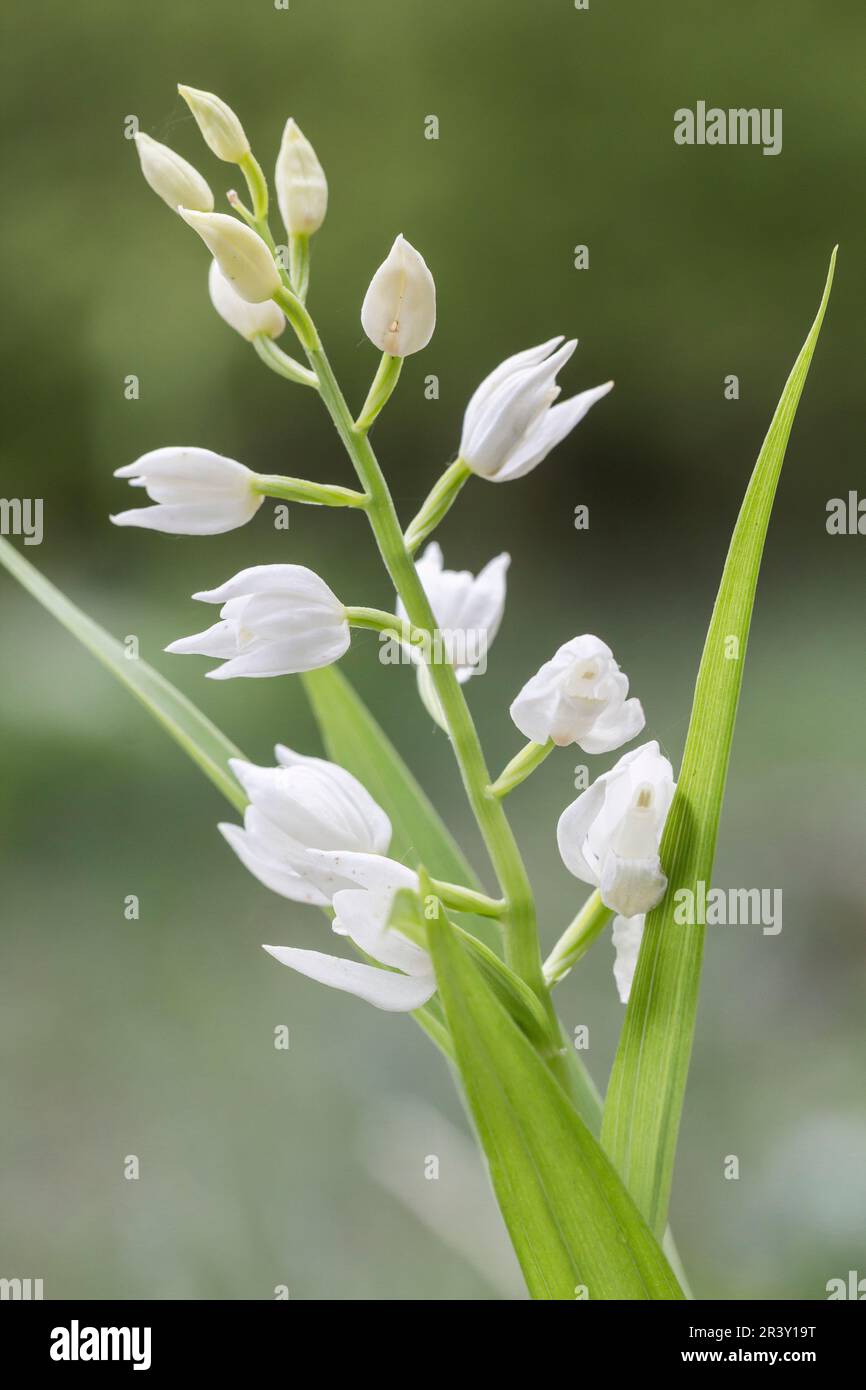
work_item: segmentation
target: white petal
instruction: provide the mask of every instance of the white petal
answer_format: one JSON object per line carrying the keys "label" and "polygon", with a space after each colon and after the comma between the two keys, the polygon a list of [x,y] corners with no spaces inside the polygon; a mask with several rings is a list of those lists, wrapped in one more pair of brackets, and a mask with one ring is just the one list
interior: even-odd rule
{"label": "white petal", "polygon": [[615,750],[638,735],[645,726],[645,715],[640,701],[636,698],[631,698],[618,707],[611,707],[596,721],[589,733],[580,737],[577,741],[582,749],[589,754],[599,754]]}
{"label": "white petal", "polygon": [[254,648],[249,648],[220,667],[206,673],[210,679],[263,678],[294,674],[330,665],[339,659],[350,646],[349,626],[346,622],[341,627],[309,633],[292,641],[279,642],[275,641],[264,642]]}
{"label": "white petal", "polygon": [[431,975],[432,963],[428,952],[387,925],[395,892],[388,890],[369,891],[350,889],[337,892],[333,901],[338,930],[345,932],[365,954],[386,966],[398,969],[412,976]]}
{"label": "white petal", "polygon": [[235,624],[225,621],[220,621],[202,632],[176,640],[166,647],[165,652],[173,654],[191,654],[222,658],[231,658],[238,652],[237,630]]}
{"label": "white petal", "polygon": [[605,786],[603,778],[599,778],[578,796],[561,814],[557,827],[557,840],[559,851],[565,865],[574,876],[587,883],[597,886],[600,866],[588,843],[588,832],[603,806],[605,797]]}
{"label": "white petal", "polygon": [[214,259],[211,263],[208,280],[209,294],[213,306],[222,319],[249,342],[259,333],[273,339],[280,336],[285,329],[285,318],[280,308],[271,300],[254,304],[241,297],[222,273],[218,262]]}
{"label": "white petal", "polygon": [[273,564],[253,566],[243,570],[220,586],[210,591],[201,591],[194,594],[192,598],[205,602],[222,604],[237,597],[266,593],[273,594],[282,594],[300,601],[305,598],[329,602],[336,612],[342,612],[342,605],[324,581],[313,571],[303,566],[287,564]]}
{"label": "white petal", "polygon": [[479,423],[488,401],[503,381],[525,368],[537,365],[550,355],[564,340],[564,335],[560,335],[542,344],[517,353],[506,359],[495,368],[481,383],[471,397],[464,414],[460,451],[462,455],[465,442],[469,439]]}
{"label": "white petal", "polygon": [[220,823],[218,828],[230,846],[244,865],[263,885],[289,900],[316,906],[326,906],[328,901],[323,894],[289,867],[263,854],[253,837],[240,827],[229,823]]}
{"label": "white petal", "polygon": [[421,1007],[435,993],[436,983],[434,978],[414,978],[384,970],[358,962],[350,961],[318,952],[282,947],[264,946],[265,950],[277,960],[311,979],[356,996],[387,1012],[409,1012]]}
{"label": "white petal", "polygon": [[256,497],[251,494],[245,505],[234,501],[223,502],[165,504],[126,511],[110,516],[112,523],[118,526],[134,526],[168,534],[205,535],[222,534],[246,524],[258,510],[264,500],[263,496]]}
{"label": "white petal", "polygon": [[647,913],[661,901],[667,886],[667,879],[662,870],[658,856],[647,859],[624,859],[611,850],[606,855],[603,862],[598,886],[602,902],[608,907],[627,918]]}
{"label": "white petal", "polygon": [[613,381],[587,390],[561,403],[551,406],[528,436],[524,444],[511,455],[500,470],[493,476],[493,480],[498,482],[514,480],[527,474],[546,458],[552,450],[586,415],[592,406],[613,388]]}

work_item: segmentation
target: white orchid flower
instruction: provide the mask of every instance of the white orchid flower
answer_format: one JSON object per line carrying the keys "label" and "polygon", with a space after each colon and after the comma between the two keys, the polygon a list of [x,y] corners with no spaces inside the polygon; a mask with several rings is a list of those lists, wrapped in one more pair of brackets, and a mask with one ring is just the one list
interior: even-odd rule
{"label": "white orchid flower", "polygon": [[564,342],[561,336],[505,359],[476,389],[465,411],[459,455],[474,473],[494,482],[508,481],[524,476],[537,466],[547,455],[584,417],[593,405],[613,388],[613,381],[585,391],[559,404],[553,405],[561,391],[555,380],[557,373],[571,357],[577,345],[576,339]]}
{"label": "white orchid flower", "polygon": [[221,604],[221,620],[203,632],[172,642],[165,650],[174,654],[196,654],[223,659],[224,664],[206,674],[213,679],[278,676],[315,669],[336,662],[350,646],[350,631],[346,610],[324,581],[310,569],[299,565],[277,564],[255,566],[244,570],[218,588],[192,595],[198,601]]}
{"label": "white orchid flower", "polygon": [[[458,681],[462,683],[486,667],[487,652],[499,629],[504,611],[506,592],[506,576],[511,557],[505,552],[492,559],[475,577],[468,571],[445,570],[443,553],[437,541],[427,546],[417,565],[417,571],[436,620],[435,645],[429,656],[433,662],[448,659],[454,666]],[[441,728],[445,728],[445,721],[424,654],[416,647],[406,647],[409,657],[417,666],[419,693],[429,714]],[[397,612],[403,619],[407,617],[402,601],[397,600]]]}
{"label": "white orchid flower", "polygon": [[627,699],[629,681],[616,662],[610,647],[592,634],[584,634],[564,644],[523,687],[510,706],[511,719],[527,739],[542,745],[550,739],[559,747],[577,743],[586,753],[597,754],[615,750],[636,736],[644,727],[646,718],[638,698]]}
{"label": "white orchid flower", "polygon": [[436,296],[434,280],[422,256],[401,234],[396,239],[387,258],[375,273],[364,300],[361,313],[362,325],[367,336],[383,353],[403,358],[425,348],[432,337],[436,320]]}
{"label": "white orchid flower", "polygon": [[428,1001],[437,988],[430,955],[387,924],[393,892],[350,889],[336,893],[334,904],[337,915],[334,926],[338,933],[347,937],[367,956],[380,965],[350,960],[317,951],[267,945],[263,948],[277,960],[313,980],[354,995],[387,1012],[407,1012],[419,1008]]}
{"label": "white orchid flower", "polygon": [[659,843],[675,789],[671,764],[660,752],[657,742],[652,741],[624,755],[609,772],[602,775],[564,811],[557,826],[557,840],[562,859],[571,873],[581,880],[597,887],[605,905],[626,918],[650,911],[661,899],[668,884],[659,859]]}
{"label": "white orchid flower", "polygon": [[[229,760],[233,772],[250,799],[242,826],[221,823],[220,831],[247,869],[265,886],[291,900],[324,906],[333,894],[323,891],[297,868],[308,849],[386,856],[393,828],[387,815],[354,776],[333,762],[296,753],[282,744],[275,749],[278,767],[265,768],[237,759]],[[343,887],[351,886],[356,880],[348,876],[340,880]],[[322,882],[321,867],[316,877]]]}
{"label": "white orchid flower", "polygon": [[613,972],[620,1001],[624,1004],[628,1002],[635,972],[646,919],[646,915],[642,913],[629,918],[617,915],[613,921],[612,939],[616,954]]}
{"label": "white orchid flower", "polygon": [[223,320],[249,342],[261,334],[273,339],[281,335],[285,327],[285,317],[280,307],[271,300],[260,303],[251,303],[239,295],[221,271],[218,262],[214,259],[211,263],[208,280],[209,295],[214,308]]}
{"label": "white orchid flower", "polygon": [[150,187],[174,211],[183,206],[197,211],[208,212],[213,210],[214,202],[210,187],[196,168],[169,147],[155,140],[143,132],[137,132],[134,138],[143,176]]}
{"label": "white orchid flower", "polygon": [[328,187],[325,173],[309,140],[303,135],[294,119],[290,117],[285,126],[275,171],[275,186],[283,224],[290,235],[311,235],[320,228],[326,215],[328,199]]}
{"label": "white orchid flower", "polygon": [[117,526],[136,526],[172,534],[202,535],[223,533],[245,524],[256,514],[265,497],[254,490],[256,474],[240,463],[202,448],[170,446],[151,451],[132,463],[115,470],[114,477],[129,479],[131,486],[143,488],[156,506],[126,510],[110,518]]}

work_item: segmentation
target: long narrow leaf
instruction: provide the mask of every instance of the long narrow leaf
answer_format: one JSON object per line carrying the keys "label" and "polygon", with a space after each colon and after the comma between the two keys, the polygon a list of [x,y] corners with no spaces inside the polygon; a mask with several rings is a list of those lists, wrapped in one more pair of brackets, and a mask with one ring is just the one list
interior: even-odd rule
{"label": "long narrow leaf", "polygon": [[815,348],[831,290],[836,254],[834,249],[818,314],[788,379],[761,450],[735,526],[700,665],[680,778],[662,841],[661,856],[670,884],[665,900],[649,915],[604,1110],[602,1141],[651,1227],[659,1234],[665,1227],[679,1125],[694,1031],[704,936],[703,925],[683,927],[674,922],[675,892],[681,889],[696,890],[697,883],[710,881],[753,604],[766,532],[790,431]]}
{"label": "long narrow leaf", "polygon": [[0,563],[28,591],[139,700],[237,809],[242,811],[248,799],[228,768],[228,758],[243,756],[233,743],[177,689],[143,660],[129,658],[125,647],[73,604],[7,541],[0,538]]}
{"label": "long narrow leaf", "polygon": [[683,1296],[663,1253],[610,1162],[532,1046],[489,987],[446,918],[429,924],[428,934],[440,995],[453,1041],[457,1063],[482,1146],[487,1157],[494,1189],[532,1297],[564,1301],[587,1295],[592,1300],[676,1300]]}

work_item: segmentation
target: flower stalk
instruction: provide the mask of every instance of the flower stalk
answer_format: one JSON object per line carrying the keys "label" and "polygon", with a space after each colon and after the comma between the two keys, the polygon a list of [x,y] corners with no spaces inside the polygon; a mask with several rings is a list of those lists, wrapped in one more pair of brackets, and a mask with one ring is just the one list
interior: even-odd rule
{"label": "flower stalk", "polygon": [[450,509],[462,488],[472,475],[471,469],[462,457],[458,457],[444,472],[407,528],[405,535],[405,545],[411,556],[436,528]]}
{"label": "flower stalk", "polygon": [[544,963],[544,978],[551,988],[565,978],[573,967],[584,955],[613,916],[613,911],[602,903],[600,895],[597,890],[589,898],[556,944]]}
{"label": "flower stalk", "polygon": [[543,744],[529,742],[506,766],[498,778],[488,787],[488,792],[491,796],[502,799],[529,777],[534,770],[543,762],[556,746],[551,738]]}

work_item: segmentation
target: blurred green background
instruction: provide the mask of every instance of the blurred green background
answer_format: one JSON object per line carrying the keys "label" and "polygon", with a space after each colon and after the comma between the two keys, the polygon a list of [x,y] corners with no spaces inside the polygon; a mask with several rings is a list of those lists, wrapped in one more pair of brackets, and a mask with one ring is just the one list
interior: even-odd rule
{"label": "blurred green background", "polygon": [[[73,598],[191,694],[254,760],[267,761],[276,739],[316,752],[318,740],[297,681],[206,683],[203,660],[163,657],[164,643],[203,624],[188,595],[260,560],[310,563],[349,603],[392,604],[360,517],[293,508],[289,533],[274,531],[269,504],[247,529],[202,541],[112,529],[107,514],[134,503],[111,470],[167,442],[211,446],[260,470],[353,482],[319,402],[270,375],[209,307],[203,246],[143,184],[125,118],[194,161],[221,197],[234,175],[205,151],[174,83],[214,89],[235,107],[268,170],[290,113],[313,141],[331,181],[330,216],[314,244],[312,307],[349,399],[360,403],[377,359],[358,322],[365,286],[399,230],[422,250],[437,280],[440,319],[430,348],[411,360],[375,439],[407,520],[455,448],[467,395],[501,357],[562,331],[582,341],[562,380],[566,394],[614,376],[617,389],[531,478],[505,488],[473,483],[440,532],[448,564],[475,569],[503,548],[512,553],[509,606],[486,673],[469,692],[494,769],[520,745],[506,710],[516,690],[561,641],[588,629],[609,641],[647,709],[648,730],[678,764],[704,632],[738,503],[777,396],[816,308],[832,244],[841,244],[834,296],[789,451],[760,585],[714,881],[784,889],[784,931],[776,938],[747,927],[711,930],[671,1217],[698,1296],[822,1299],[828,1278],[866,1271],[864,1060],[864,538],[826,535],[825,502],[864,485],[862,415],[866,92],[861,75],[866,18],[861,0],[668,4],[498,0],[436,4],[392,0],[186,3],[46,3],[9,7],[3,69],[3,495],[45,498],[45,544],[25,552]],[[519,1291],[447,1071],[413,1024],[297,978],[260,952],[260,941],[322,945],[321,919],[266,892],[244,872],[214,831],[226,805],[139,708],[6,575],[1,575],[2,1095],[0,1276],[43,1277],[47,1297],[270,1298],[278,1284],[300,1299],[491,1299]],[[362,636],[343,665],[486,873],[443,740],[418,704],[410,674],[381,667]],[[537,889],[547,946],[583,899],[555,852],[554,827],[583,756],[575,749],[552,758],[510,802]],[[566,1026],[589,1025],[591,1069],[604,1084],[621,1022],[607,935],[558,994]],[[784,152],[674,145],[673,111],[697,103],[783,108]],[[425,1155],[441,1156],[439,1183],[424,1180]],[[577,504],[590,506],[590,531],[573,530]],[[290,1051],[274,1051],[273,1029],[290,1027]],[[140,896],[140,921],[123,919],[127,894]],[[122,1177],[127,1154],[140,1158],[140,1181]],[[590,269],[573,269],[575,245],[589,246]],[[740,1180],[724,1180],[726,1155],[739,1156]],[[740,400],[723,398],[728,374],[740,377]],[[428,373],[439,376],[440,399],[423,397]],[[423,138],[429,114],[440,118],[439,141]],[[140,399],[124,399],[127,375],[140,378]]]}

